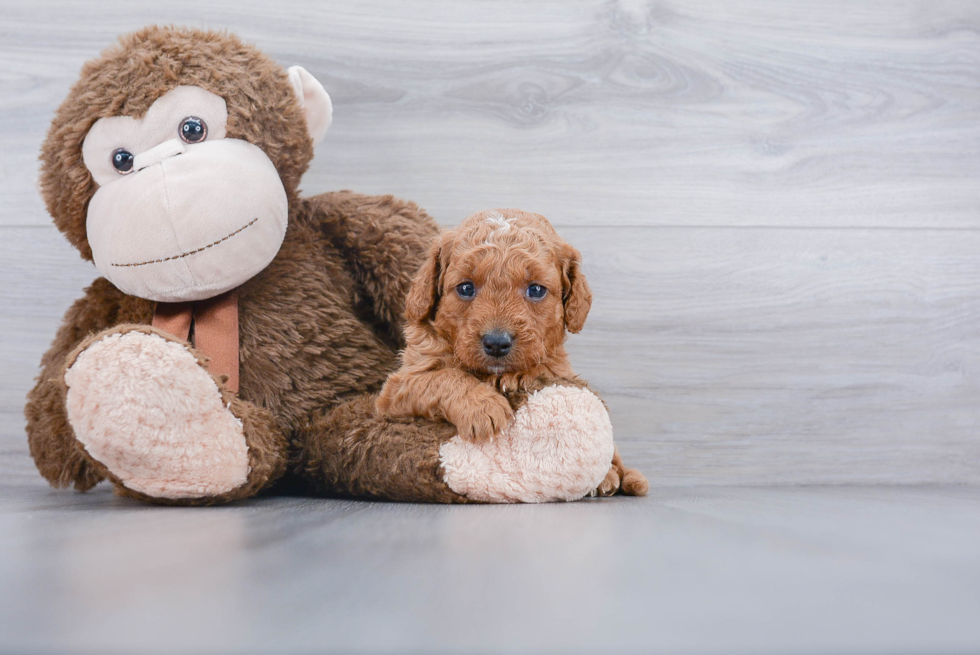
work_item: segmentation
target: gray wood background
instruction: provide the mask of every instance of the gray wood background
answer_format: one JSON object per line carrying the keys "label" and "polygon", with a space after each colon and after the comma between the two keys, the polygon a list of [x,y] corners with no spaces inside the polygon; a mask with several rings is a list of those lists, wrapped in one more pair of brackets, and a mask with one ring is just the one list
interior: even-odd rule
{"label": "gray wood background", "polygon": [[287,65],[302,64],[324,83],[335,103],[335,122],[302,185],[307,194],[343,188],[414,198],[447,227],[485,207],[514,206],[545,214],[581,252],[597,298],[585,331],[571,340],[573,363],[607,398],[622,451],[657,484],[979,483],[980,463],[980,3],[971,0],[881,1],[834,0],[445,2],[406,0],[289,2],[67,2],[0,4],[0,475],[35,477],[23,434],[22,405],[39,360],[67,306],[95,274],[54,230],[35,190],[37,154],[53,112],[85,62],[126,32],[152,22],[231,29]]}

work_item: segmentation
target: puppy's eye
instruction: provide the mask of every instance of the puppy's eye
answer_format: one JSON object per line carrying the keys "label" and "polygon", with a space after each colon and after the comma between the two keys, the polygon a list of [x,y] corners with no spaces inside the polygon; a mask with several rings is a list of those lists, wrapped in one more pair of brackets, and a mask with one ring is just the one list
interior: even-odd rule
{"label": "puppy's eye", "polygon": [[464,299],[472,299],[476,293],[475,285],[471,282],[467,281],[456,286],[457,295]]}
{"label": "puppy's eye", "polygon": [[547,293],[547,289],[539,284],[533,283],[526,289],[525,295],[532,300],[540,300],[545,297]]}
{"label": "puppy's eye", "polygon": [[202,119],[192,116],[184,119],[179,126],[179,134],[181,139],[187,143],[198,143],[206,139],[207,133],[207,128],[206,124]]}
{"label": "puppy's eye", "polygon": [[133,169],[134,155],[121,147],[112,153],[111,160],[113,166],[117,172],[123,175],[130,173]]}

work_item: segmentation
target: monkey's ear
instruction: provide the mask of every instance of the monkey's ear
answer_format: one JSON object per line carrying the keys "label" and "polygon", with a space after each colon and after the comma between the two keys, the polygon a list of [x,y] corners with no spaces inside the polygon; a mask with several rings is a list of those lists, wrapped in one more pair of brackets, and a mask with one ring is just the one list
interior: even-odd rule
{"label": "monkey's ear", "polygon": [[404,317],[411,322],[423,322],[434,318],[440,296],[442,270],[446,263],[443,259],[443,253],[452,239],[451,233],[446,233],[440,240],[433,244],[424,263],[414,278],[413,283],[406,297]]}
{"label": "monkey's ear", "polygon": [[315,146],[323,139],[332,121],[332,101],[320,82],[301,66],[293,66],[287,69],[289,80],[297,96],[300,105],[305,111],[308,132]]}
{"label": "monkey's ear", "polygon": [[563,284],[562,297],[564,309],[564,318],[566,329],[572,333],[580,332],[584,326],[592,301],[592,292],[581,269],[581,254],[573,247],[564,243],[562,255],[562,280]]}

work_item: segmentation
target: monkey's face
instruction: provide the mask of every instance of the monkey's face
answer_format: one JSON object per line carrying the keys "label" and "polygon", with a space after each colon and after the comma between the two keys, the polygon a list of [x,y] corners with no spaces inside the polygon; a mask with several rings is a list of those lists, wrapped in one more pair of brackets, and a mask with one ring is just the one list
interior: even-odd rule
{"label": "monkey's face", "polygon": [[287,194],[273,161],[258,147],[240,139],[226,138],[227,110],[224,99],[197,86],[178,86],[156,100],[141,119],[120,116],[98,119],[86,136],[82,150],[84,163],[99,187],[89,203],[86,230],[96,266],[103,275],[125,293],[152,300],[168,302],[198,300],[215,296],[240,285],[270,264],[282,244],[288,220]]}

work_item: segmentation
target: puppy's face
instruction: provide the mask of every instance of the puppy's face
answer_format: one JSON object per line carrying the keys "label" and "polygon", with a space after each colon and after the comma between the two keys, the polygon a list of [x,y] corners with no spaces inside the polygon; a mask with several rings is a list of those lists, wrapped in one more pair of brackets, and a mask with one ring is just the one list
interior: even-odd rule
{"label": "puppy's face", "polygon": [[564,355],[565,330],[578,331],[584,322],[591,300],[591,293],[578,267],[580,258],[578,252],[562,240],[543,217],[513,210],[499,210],[472,215],[455,231],[447,233],[430,255],[430,259],[416,280],[406,302],[406,315],[428,324],[460,365],[474,372],[493,375],[520,372]]}

